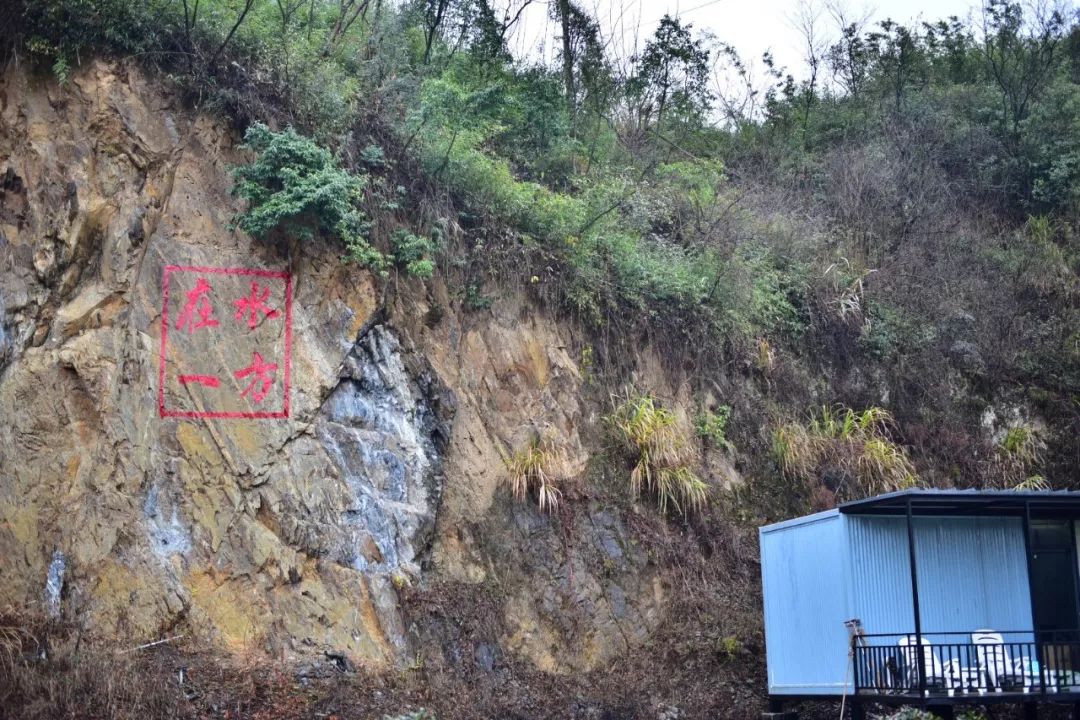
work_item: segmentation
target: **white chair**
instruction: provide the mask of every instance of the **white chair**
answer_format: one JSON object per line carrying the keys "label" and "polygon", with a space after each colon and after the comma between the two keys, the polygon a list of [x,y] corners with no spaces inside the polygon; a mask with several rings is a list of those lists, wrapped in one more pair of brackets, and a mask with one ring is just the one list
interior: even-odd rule
{"label": "white chair", "polygon": [[[949,686],[942,664],[933,649],[932,645],[926,638],[922,638],[924,671],[926,678],[925,686],[929,690],[937,686],[944,688]],[[904,636],[899,639],[898,644],[901,648],[908,671],[908,681],[911,689],[917,689],[919,685],[918,669],[918,654],[915,648],[916,642],[916,636]]]}
{"label": "white chair", "polygon": [[978,668],[963,666],[959,658],[953,658],[944,664],[944,673],[951,694],[975,692],[979,690],[983,684],[979,677],[980,673]]}
{"label": "white chair", "polygon": [[1026,692],[1031,686],[1026,672],[1016,672],[1016,665],[1009,655],[1003,636],[996,631],[983,629],[972,633],[972,644],[976,646],[979,667],[988,679],[988,688],[998,692],[1008,689],[1022,688]]}

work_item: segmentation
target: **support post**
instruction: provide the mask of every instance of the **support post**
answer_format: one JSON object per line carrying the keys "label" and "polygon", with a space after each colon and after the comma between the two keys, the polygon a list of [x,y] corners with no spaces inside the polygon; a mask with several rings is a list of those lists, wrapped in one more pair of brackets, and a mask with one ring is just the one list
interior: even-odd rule
{"label": "support post", "polygon": [[915,630],[915,654],[918,679],[918,691],[920,698],[925,697],[926,680],[925,655],[922,644],[922,631],[918,587],[912,505],[910,496],[906,503],[906,515],[911,583]]}
{"label": "support post", "polygon": [[786,711],[783,710],[783,701],[780,696],[770,695],[768,698],[768,710],[760,715],[762,720],[798,720],[798,713],[790,710]]}
{"label": "support post", "polygon": [[1035,616],[1036,598],[1036,592],[1032,572],[1033,556],[1031,546],[1031,531],[1030,502],[1025,500],[1022,525],[1025,553],[1032,627],[1035,654],[1039,669],[1039,687],[1042,695],[1046,695],[1046,675],[1045,660],[1041,640],[1038,634],[1037,620]]}
{"label": "support post", "polygon": [[930,705],[926,710],[941,720],[954,720],[955,716],[953,704],[946,704],[942,705]]}

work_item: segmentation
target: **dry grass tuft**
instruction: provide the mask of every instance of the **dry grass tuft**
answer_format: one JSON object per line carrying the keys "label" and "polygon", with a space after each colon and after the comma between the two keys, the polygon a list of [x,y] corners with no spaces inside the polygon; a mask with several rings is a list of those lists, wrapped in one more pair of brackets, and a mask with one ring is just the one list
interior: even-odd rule
{"label": "dry grass tuft", "polygon": [[535,493],[539,507],[542,511],[554,512],[558,507],[562,494],[554,481],[553,474],[560,461],[561,454],[550,433],[537,432],[529,440],[525,447],[515,452],[506,462],[509,472],[509,483],[515,499],[523,500],[531,493]]}
{"label": "dry grass tuft", "polygon": [[1046,478],[1040,475],[1033,475],[1016,484],[1012,489],[1020,491],[1048,491],[1053,488]]}
{"label": "dry grass tuft", "polygon": [[119,720],[150,718],[187,718],[195,716],[163,652],[121,652],[86,640],[77,629],[33,611],[8,610],[0,613],[0,706],[3,717],[31,720],[58,718],[115,718]]}
{"label": "dry grass tuft", "polygon": [[650,395],[628,396],[617,406],[613,413],[605,418],[625,449],[633,455],[634,465],[630,477],[631,490],[636,497],[646,492],[654,494],[661,512],[667,512],[670,507],[682,513],[702,508],[706,504],[708,486],[690,467],[691,458],[686,434],[678,425],[675,415],[661,406]]}
{"label": "dry grass tuft", "polygon": [[917,482],[916,471],[905,450],[889,438],[894,418],[881,407],[871,407],[860,412],[847,408],[823,408],[806,426],[795,423],[783,424],[773,434],[773,453],[784,475],[812,485],[827,477],[837,484],[834,490],[837,496],[846,499],[883,493],[914,486]]}

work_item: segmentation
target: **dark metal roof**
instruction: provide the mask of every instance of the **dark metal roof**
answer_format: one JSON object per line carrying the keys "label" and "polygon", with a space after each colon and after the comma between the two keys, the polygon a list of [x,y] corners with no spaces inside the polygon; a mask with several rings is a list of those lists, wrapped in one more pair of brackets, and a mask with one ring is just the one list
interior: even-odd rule
{"label": "dark metal roof", "polygon": [[1080,516],[1080,491],[956,490],[924,489],[908,489],[844,503],[838,506],[840,513],[851,514],[901,515],[906,513],[909,502],[914,515],[951,515],[1014,516],[1023,515],[1027,506],[1033,516]]}

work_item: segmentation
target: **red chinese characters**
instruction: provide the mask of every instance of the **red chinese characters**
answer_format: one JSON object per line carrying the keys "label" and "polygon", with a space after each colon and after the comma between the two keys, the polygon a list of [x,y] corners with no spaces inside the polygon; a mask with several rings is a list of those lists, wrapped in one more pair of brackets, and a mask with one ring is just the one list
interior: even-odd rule
{"label": "red chinese characters", "polygon": [[245,396],[253,390],[252,397],[257,404],[263,401],[274,381],[273,377],[277,368],[276,364],[265,362],[259,352],[253,352],[251,365],[233,373],[237,379],[255,376],[240,395]]}
{"label": "red chinese characters", "polygon": [[281,313],[265,304],[270,292],[269,287],[263,288],[254,280],[251,284],[250,296],[236,300],[234,304],[238,308],[234,318],[241,321],[247,314],[247,323],[250,329],[256,328],[259,322],[259,312],[268,319],[278,318]]}
{"label": "red chinese characters", "polygon": [[[160,417],[217,418],[283,418],[289,416],[290,353],[291,349],[291,276],[286,272],[238,268],[168,266],[164,270],[158,400]],[[232,318],[219,312],[224,308],[235,308]]]}
{"label": "red chinese characters", "polygon": [[[187,301],[182,310],[176,324],[176,329],[181,330],[185,328],[191,333],[196,329],[206,327],[215,327],[219,325],[219,321],[213,318],[213,309],[208,296],[212,288],[205,277],[199,277],[193,290],[186,293]],[[195,322],[192,315],[197,312],[199,316],[199,321]]]}

